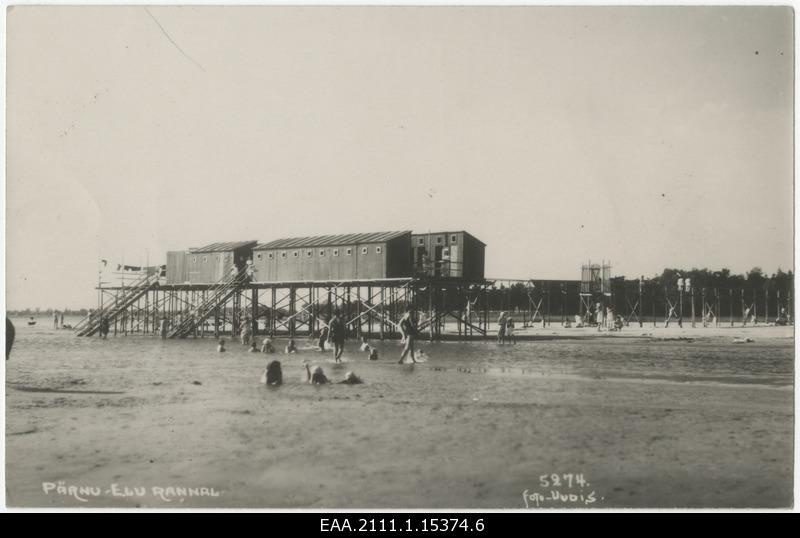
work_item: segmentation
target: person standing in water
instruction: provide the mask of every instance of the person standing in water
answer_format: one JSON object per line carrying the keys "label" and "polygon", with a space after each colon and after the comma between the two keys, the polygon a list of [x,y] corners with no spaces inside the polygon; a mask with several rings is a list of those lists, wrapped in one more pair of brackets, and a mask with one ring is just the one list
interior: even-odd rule
{"label": "person standing in water", "polygon": [[[324,325],[320,332],[319,338],[317,343],[319,351],[325,351],[325,341],[328,339],[329,329],[328,325]],[[329,319],[324,319],[325,324],[329,324]]]}
{"label": "person standing in water", "polygon": [[59,315],[58,311],[54,311],[54,329],[58,329],[59,327],[58,323],[59,321]]}
{"label": "person standing in water", "polygon": [[515,334],[514,333],[515,327],[515,323],[512,316],[509,315],[506,322],[506,336],[508,340],[514,344],[517,343]]}
{"label": "person standing in water", "polygon": [[99,336],[104,339],[107,339],[108,334],[110,329],[109,328],[109,324],[108,320],[104,317],[102,317],[100,323],[99,332]]}
{"label": "person standing in water", "polygon": [[508,313],[504,311],[499,314],[498,323],[497,342],[504,345],[506,336],[507,322],[506,318]]}
{"label": "person standing in water", "polygon": [[399,326],[405,345],[402,353],[398,362],[400,365],[405,360],[406,356],[410,354],[412,362],[417,363],[414,354],[414,344],[418,332],[412,318],[413,310],[409,306],[401,320]]}
{"label": "person standing in water", "polygon": [[169,322],[166,316],[163,316],[160,322],[160,329],[161,337],[162,339],[166,339],[168,335],[169,326]]}
{"label": "person standing in water", "polygon": [[336,362],[340,362],[340,358],[344,350],[345,332],[345,326],[339,316],[338,310],[334,315],[329,324],[329,340],[333,343],[334,349],[334,357]]}

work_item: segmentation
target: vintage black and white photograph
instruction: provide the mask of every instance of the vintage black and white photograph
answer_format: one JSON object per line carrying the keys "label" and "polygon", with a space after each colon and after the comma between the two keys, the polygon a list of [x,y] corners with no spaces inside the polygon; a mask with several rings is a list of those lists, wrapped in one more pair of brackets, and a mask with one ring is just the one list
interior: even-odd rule
{"label": "vintage black and white photograph", "polygon": [[[794,108],[795,14],[792,6],[135,5],[5,5],[5,504],[10,509],[174,509],[178,508],[422,510],[793,509],[795,469]],[[460,530],[481,531],[475,520],[464,521]]]}

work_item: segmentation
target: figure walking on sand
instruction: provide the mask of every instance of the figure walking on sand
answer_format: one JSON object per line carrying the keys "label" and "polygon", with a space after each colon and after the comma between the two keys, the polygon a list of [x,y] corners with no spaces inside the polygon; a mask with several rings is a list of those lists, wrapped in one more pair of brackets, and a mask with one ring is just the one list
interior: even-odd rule
{"label": "figure walking on sand", "polygon": [[340,358],[344,350],[345,332],[345,326],[341,319],[338,310],[330,321],[329,326],[328,337],[334,348],[334,357],[336,362],[340,362]]}
{"label": "figure walking on sand", "polygon": [[414,344],[418,332],[412,317],[413,310],[410,306],[406,311],[400,322],[399,326],[405,345],[399,360],[398,363],[402,364],[405,360],[406,356],[410,354],[412,362],[416,363],[414,351]]}

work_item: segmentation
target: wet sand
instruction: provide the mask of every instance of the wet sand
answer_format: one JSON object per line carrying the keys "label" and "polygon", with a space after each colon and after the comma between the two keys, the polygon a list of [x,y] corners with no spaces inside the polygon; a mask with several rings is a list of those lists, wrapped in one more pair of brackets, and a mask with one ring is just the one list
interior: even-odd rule
{"label": "wet sand", "polygon": [[[43,327],[19,330],[11,360],[6,363],[7,503],[11,506],[153,507],[394,508],[525,508],[538,499],[541,508],[664,507],[789,507],[792,502],[793,423],[793,328],[754,328],[753,343],[733,344],[740,332],[690,336],[655,330],[629,331],[631,337],[533,341],[501,347],[491,342],[423,344],[427,363],[397,366],[398,342],[377,343],[382,359],[372,363],[349,342],[344,365],[333,365],[331,355],[305,350],[290,356],[247,353],[246,348],[229,339],[227,354],[217,354],[213,338],[166,341],[148,336],[85,339]],[[353,369],[366,384],[315,387],[304,384],[303,360],[321,365],[334,381]],[[285,386],[269,390],[258,381],[267,359],[277,358],[283,362]],[[42,483],[98,488],[78,498],[53,489],[45,493]],[[543,485],[542,475],[560,474],[561,486]],[[584,487],[565,485],[569,474],[584,476]],[[153,489],[170,487],[195,488],[190,492]],[[552,500],[553,490],[568,496]]]}

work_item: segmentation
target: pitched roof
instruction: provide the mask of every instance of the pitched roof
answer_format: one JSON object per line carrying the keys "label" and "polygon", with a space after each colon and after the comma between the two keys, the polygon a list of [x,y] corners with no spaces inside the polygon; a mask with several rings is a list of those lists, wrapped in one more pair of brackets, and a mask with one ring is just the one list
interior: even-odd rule
{"label": "pitched roof", "polygon": [[210,244],[203,247],[190,249],[191,252],[203,253],[214,252],[223,252],[236,250],[242,248],[257,246],[257,241],[240,241],[238,242],[219,242]]}
{"label": "pitched roof", "polygon": [[450,231],[439,231],[435,232],[415,233],[413,234],[412,238],[414,238],[431,235],[444,235],[456,233],[462,233],[480,243],[485,246],[487,245],[482,241],[473,235],[469,233],[464,230],[454,230]]}
{"label": "pitched roof", "polygon": [[407,234],[411,235],[411,231],[395,231],[391,232],[380,232],[352,234],[328,235],[278,239],[270,242],[258,245],[254,250],[265,250],[285,248],[332,246],[371,243],[385,242]]}

